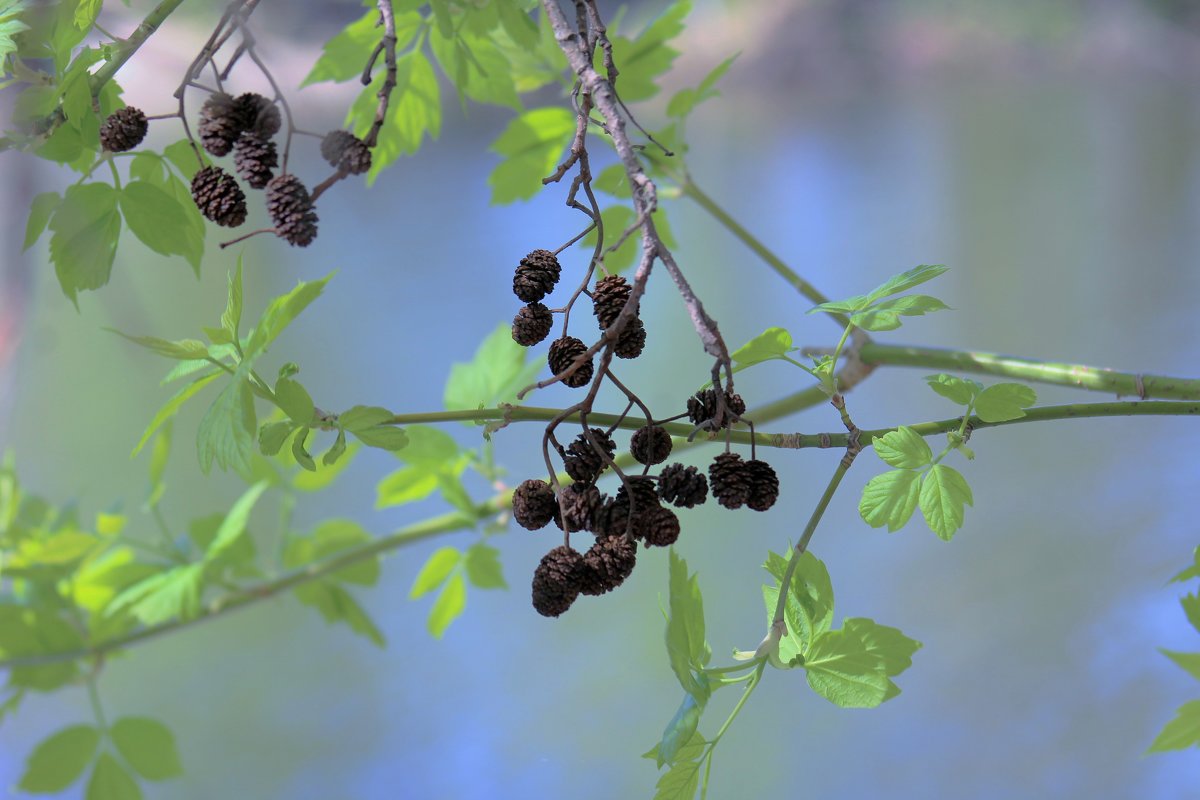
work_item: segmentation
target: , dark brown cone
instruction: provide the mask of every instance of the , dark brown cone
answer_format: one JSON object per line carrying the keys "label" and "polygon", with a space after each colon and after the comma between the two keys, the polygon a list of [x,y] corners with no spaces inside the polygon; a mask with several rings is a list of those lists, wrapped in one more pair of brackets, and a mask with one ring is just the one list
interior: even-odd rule
{"label": ", dark brown cone", "polygon": [[634,458],[640,463],[647,465],[653,465],[663,462],[670,455],[672,448],[672,440],[670,435],[662,426],[652,425],[646,425],[636,431],[631,438],[630,451]]}
{"label": ", dark brown cone", "polygon": [[718,430],[729,426],[733,421],[734,416],[740,417],[746,410],[745,402],[740,395],[725,390],[725,413],[722,420],[715,420],[717,400],[716,390],[709,388],[698,393],[687,400],[687,410],[690,421],[696,426],[713,419],[711,430]]}
{"label": ", dark brown cone", "polygon": [[533,575],[532,586],[532,600],[534,608],[539,614],[549,617],[557,617],[567,611],[577,597],[581,587],[584,568],[583,555],[566,546],[559,546],[548,552],[541,560]]}
{"label": ", dark brown cone", "polygon": [[371,165],[371,151],[364,142],[353,134],[343,130],[335,130],[328,133],[321,142],[321,155],[331,166],[352,174],[360,174],[369,170]]}
{"label": ", dark brown cone", "polygon": [[[586,352],[588,348],[578,338],[567,336],[556,340],[551,344],[548,353],[548,364],[553,374],[557,376],[569,368],[577,358]],[[567,386],[573,388],[579,388],[588,384],[594,375],[594,363],[590,359],[562,381]]]}
{"label": ", dark brown cone", "polygon": [[676,542],[680,533],[680,523],[676,514],[669,509],[659,506],[647,516],[644,535],[646,546],[668,547]]}
{"label": ", dark brown cone", "polygon": [[624,535],[630,526],[633,538],[641,538],[645,536],[647,523],[655,509],[661,508],[653,479],[643,476],[629,476],[626,483],[619,488],[615,497],[611,503],[607,503],[597,512],[593,521],[593,531],[600,536],[611,536]]}
{"label": ", dark brown cone", "polygon": [[539,302],[552,291],[559,279],[561,268],[556,256],[548,250],[539,249],[531,252],[522,260],[516,270],[513,281],[513,290],[517,297],[526,303]]}
{"label": ", dark brown cone", "polygon": [[644,349],[646,341],[646,331],[642,320],[638,317],[633,317],[621,332],[614,348],[614,352],[617,357],[625,359],[634,359],[641,355]]}
{"label": ", dark brown cone", "polygon": [[558,505],[552,489],[547,482],[536,479],[530,479],[521,483],[514,492],[512,499],[513,515],[518,524],[529,530],[538,530],[549,524],[558,514]]}
{"label": ", dark brown cone", "polygon": [[675,463],[664,467],[659,476],[658,492],[661,499],[678,507],[691,508],[706,501],[708,493],[708,483],[704,474],[699,472],[696,467]]}
{"label": ", dark brown cone", "polygon": [[284,174],[270,180],[266,187],[267,209],[274,225],[276,234],[295,246],[306,246],[314,240],[317,234],[318,218],[306,187],[294,174]]}
{"label": ", dark brown cone", "polygon": [[637,543],[622,536],[599,537],[591,548],[583,555],[584,567],[582,574],[580,592],[586,595],[598,596],[613,590],[627,579],[636,565]]}
{"label": ", dark brown cone", "polygon": [[605,330],[613,324],[631,295],[631,287],[621,275],[611,275],[597,281],[593,290],[593,311],[597,318],[601,330]]}
{"label": ", dark brown cone", "polygon": [[274,141],[247,130],[238,139],[234,148],[234,162],[237,173],[252,189],[263,189],[274,176],[273,172],[278,166],[277,150]]}
{"label": ", dark brown cone", "polygon": [[604,470],[615,454],[616,445],[611,438],[603,429],[591,428],[590,432],[595,442],[608,457],[607,461],[596,449],[585,434],[581,434],[563,451],[564,469],[574,481],[594,482]]}
{"label": ", dark brown cone", "polygon": [[242,126],[242,131],[249,131],[258,135],[265,139],[269,139],[279,132],[282,126],[281,114],[275,103],[261,94],[253,93],[242,93],[233,102],[234,112],[237,116]]}
{"label": ", dark brown cone", "polygon": [[227,227],[235,227],[241,225],[247,217],[246,199],[244,193],[233,177],[218,167],[209,166],[201,169],[195,174],[191,183],[191,192],[194,202],[205,217],[219,225]]}
{"label": ", dark brown cone", "polygon": [[749,496],[747,500],[747,506],[756,511],[765,511],[772,507],[778,498],[779,494],[779,481],[776,472],[768,463],[753,458],[745,463],[746,472],[749,477]]}
{"label": ", dark brown cone", "polygon": [[198,129],[202,145],[206,151],[215,156],[224,156],[229,153],[246,126],[244,118],[238,111],[234,98],[224,93],[218,92],[213,94],[206,100],[201,109]]}
{"label": ", dark brown cone", "polygon": [[566,524],[565,531],[574,532],[588,529],[592,525],[594,513],[599,510],[605,499],[594,485],[587,483],[575,483],[560,489],[560,506],[563,512],[561,517],[556,513],[555,522],[562,529],[564,520]]}
{"label": ", dark brown cone", "polygon": [[99,134],[101,143],[104,149],[111,152],[124,152],[132,149],[142,142],[148,131],[148,121],[143,111],[135,107],[129,106],[118,110],[108,116],[101,125]]}
{"label": ", dark brown cone", "polygon": [[540,303],[531,303],[521,308],[515,317],[512,324],[512,339],[522,346],[528,347],[538,344],[547,337],[552,327],[553,321],[553,315],[546,306]]}
{"label": ", dark brown cone", "polygon": [[709,479],[713,495],[721,505],[729,509],[738,509],[749,499],[751,488],[750,477],[745,463],[737,453],[722,453],[717,456],[709,467]]}

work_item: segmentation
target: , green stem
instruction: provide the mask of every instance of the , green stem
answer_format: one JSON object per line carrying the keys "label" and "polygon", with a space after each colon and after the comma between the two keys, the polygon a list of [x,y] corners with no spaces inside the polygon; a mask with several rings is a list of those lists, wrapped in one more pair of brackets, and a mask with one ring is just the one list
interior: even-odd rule
{"label": ", green stem", "polygon": [[759,683],[766,666],[766,660],[758,661],[754,672],[751,676],[742,694],[731,712],[713,738],[708,743],[707,749],[703,757],[706,762],[702,793],[706,795],[713,754],[717,745],[746,704],[750,696]]}
{"label": ", green stem", "polygon": [[[476,520],[461,512],[455,511],[414,524],[355,549],[341,551],[337,556],[319,561],[289,573],[275,580],[248,587],[218,598],[208,604],[194,617],[167,622],[104,640],[76,650],[11,658],[0,660],[0,670],[28,666],[37,666],[105,655],[110,652],[212,619],[279,594],[285,591],[323,578],[343,568],[409,544],[446,533],[471,528]],[[511,492],[505,492],[482,505],[479,514],[480,519],[507,509]]]}
{"label": ", green stem", "polygon": [[883,344],[869,342],[858,349],[858,356],[866,364],[873,366],[909,366],[941,370],[953,370],[1077,388],[1145,399],[1200,400],[1200,380],[1120,372],[1078,364],[1046,362],[982,352]]}
{"label": ", green stem", "polygon": [[823,515],[849,468],[853,458],[849,457],[840,461],[823,494],[813,511],[799,540],[793,549],[780,584],[780,589],[773,618],[773,625],[783,622],[790,582],[801,557],[805,551]]}
{"label": ", green stem", "polygon": [[116,53],[99,69],[90,77],[89,84],[93,98],[97,97],[104,85],[113,78],[116,74],[168,17],[182,4],[183,0],[163,0],[146,16],[131,35],[122,41],[116,49]]}
{"label": ", green stem", "polygon": [[95,720],[103,736],[107,737],[109,734],[109,729],[99,695],[97,683],[97,673],[94,671],[88,674],[86,678],[86,683],[90,702]]}

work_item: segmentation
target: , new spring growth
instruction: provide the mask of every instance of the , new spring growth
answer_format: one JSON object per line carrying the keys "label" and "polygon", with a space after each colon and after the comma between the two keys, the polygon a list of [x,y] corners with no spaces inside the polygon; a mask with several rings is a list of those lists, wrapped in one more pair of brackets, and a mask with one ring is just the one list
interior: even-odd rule
{"label": ", new spring growth", "polygon": [[691,508],[706,501],[708,494],[708,483],[704,474],[699,472],[696,467],[675,463],[664,467],[659,476],[658,492],[661,499],[678,507]]}
{"label": ", new spring growth", "polygon": [[553,324],[552,314],[546,306],[541,303],[530,303],[519,310],[512,323],[512,339],[521,346],[528,347],[538,344],[548,336]]}
{"label": ", new spring growth", "polygon": [[[594,482],[612,459],[616,449],[615,443],[604,430],[597,428],[590,428],[592,442],[586,434],[580,434],[563,452],[565,470],[574,481]],[[596,446],[608,456],[607,460],[597,451]]]}
{"label": ", new spring growth", "polygon": [[285,174],[272,179],[266,186],[267,209],[274,226],[277,235],[295,246],[306,246],[314,240],[317,234],[318,218],[307,189],[295,175]]}
{"label": ", new spring growth", "polygon": [[726,452],[718,455],[709,467],[709,479],[713,495],[721,506],[730,509],[737,509],[746,503],[750,496],[751,488],[751,478],[746,468],[746,464],[738,454]]}
{"label": ", new spring growth", "polygon": [[217,166],[209,166],[201,169],[195,174],[191,183],[191,192],[194,202],[205,217],[219,225],[227,227],[235,227],[241,225],[247,217],[246,199],[244,193],[233,177]]}
{"label": ", new spring growth", "polygon": [[107,117],[101,125],[99,134],[101,143],[104,149],[111,152],[124,152],[132,149],[142,142],[148,131],[148,121],[143,111],[135,107],[130,106],[118,110]]}
{"label": ", new spring growth", "polygon": [[538,530],[548,525],[558,512],[558,505],[552,489],[547,482],[536,479],[529,479],[520,484],[514,492],[512,499],[513,515],[518,524],[529,530]]}
{"label": ", new spring growth", "polygon": [[[567,336],[554,341],[550,346],[548,353],[548,364],[552,373],[558,375],[566,371],[575,361],[579,357],[587,351],[586,345],[576,337]],[[567,386],[573,388],[579,388],[588,384],[594,375],[594,365],[592,360],[588,360],[573,372],[563,378],[562,382]]]}
{"label": ", new spring growth", "polygon": [[670,435],[662,426],[648,425],[637,430],[631,438],[630,451],[634,458],[640,463],[647,465],[653,465],[663,462],[670,455],[672,448],[672,440]]}
{"label": ", new spring growth", "polygon": [[533,575],[532,586],[532,600],[535,610],[543,616],[557,617],[566,612],[580,593],[584,568],[583,555],[566,546],[559,546],[548,552],[541,560]]}
{"label": ", new spring growth", "polygon": [[531,252],[521,261],[514,274],[513,285],[514,294],[522,301],[528,303],[539,302],[552,291],[559,279],[561,272],[561,267],[555,255],[547,250],[539,249]]}

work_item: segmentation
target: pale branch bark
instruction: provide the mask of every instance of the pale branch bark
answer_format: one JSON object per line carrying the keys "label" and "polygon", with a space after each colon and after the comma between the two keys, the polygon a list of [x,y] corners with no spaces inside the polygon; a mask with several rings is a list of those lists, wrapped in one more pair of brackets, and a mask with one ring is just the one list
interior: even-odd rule
{"label": "pale branch bark", "polygon": [[[657,232],[652,215],[657,207],[657,190],[638,158],[636,150],[628,136],[616,91],[608,78],[595,69],[589,40],[572,26],[556,0],[542,0],[542,4],[559,46],[580,83],[581,88],[605,119],[607,132],[624,167],[631,191],[636,217],[642,220],[644,253],[649,256],[642,261],[647,273],[655,257],[661,260],[681,294],[705,351],[715,358],[730,372],[732,368],[727,348],[716,324],[707,313]],[[619,331],[632,315],[630,305],[635,306],[644,289],[644,276],[639,273],[640,283],[636,281],[630,302],[613,327]],[[604,29],[594,8],[588,7],[587,14],[598,36]]]}

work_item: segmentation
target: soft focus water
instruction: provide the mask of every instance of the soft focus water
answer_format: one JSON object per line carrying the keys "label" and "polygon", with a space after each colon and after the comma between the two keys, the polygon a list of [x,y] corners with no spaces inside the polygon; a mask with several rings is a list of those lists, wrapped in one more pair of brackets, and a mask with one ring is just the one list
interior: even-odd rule
{"label": "soft focus water", "polygon": [[[1155,648],[1198,649],[1167,581],[1196,545],[1195,421],[1150,418],[1076,421],[977,433],[975,463],[958,463],[976,490],[965,528],[947,545],[916,523],[892,536],[859,521],[856,494],[882,466],[867,452],[828,511],[811,549],[830,566],[841,616],[871,616],[924,642],[898,698],[871,712],[838,710],[808,690],[800,673],[770,674],[717,751],[710,797],[791,796],[938,798],[1087,797],[1194,798],[1195,753],[1141,756],[1160,726],[1197,691]],[[948,263],[953,270],[928,288],[957,310],[912,321],[880,341],[972,348],[1139,371],[1196,376],[1200,357],[1195,308],[1200,307],[1200,112],[1194,77],[1131,69],[937,70],[831,88],[818,79],[757,83],[763,60],[750,60],[693,123],[691,170],[702,187],[829,296],[853,295],[916,263]],[[110,715],[141,714],[163,718],[177,733],[188,777],[149,790],[161,798],[608,798],[652,796],[654,764],[636,758],[653,744],[681,698],[664,654],[659,602],[666,585],[666,553],[645,554],[629,584],[602,600],[586,598],[556,623],[528,609],[528,576],[551,540],[517,530],[499,540],[512,592],[471,592],[467,612],[439,642],[424,633],[429,600],[410,602],[406,593],[422,560],[440,544],[470,545],[470,532],[399,551],[387,560],[380,587],[359,596],[390,640],[385,652],[284,598],[142,646],[107,667],[101,689]],[[555,246],[578,230],[556,187],[526,205],[491,208],[484,182],[494,160],[482,150],[506,116],[473,108],[465,121],[451,102],[443,140],[389,172],[368,192],[344,183],[322,201],[320,238],[305,251],[256,240],[245,246],[248,314],[297,281],[340,269],[323,298],[275,345],[265,368],[295,360],[319,405],[335,409],[363,402],[411,412],[438,409],[450,360],[467,360],[482,337],[517,309],[508,287],[512,265],[529,249]],[[28,488],[94,512],[123,496],[139,527],[145,464],[125,456],[167,391],[156,385],[164,363],[99,331],[102,326],[181,338],[217,321],[233,253],[211,250],[198,284],[185,267],[123,245],[110,287],[82,298],[80,315],[60,296],[41,244],[29,260],[36,277],[0,445],[15,450]],[[700,576],[716,662],[762,637],[761,561],[797,536],[839,454],[771,453],[786,493],[766,516],[713,507],[685,513],[680,550]],[[835,329],[694,205],[669,204],[680,261],[732,345],[773,324],[788,327],[800,344],[832,345]],[[620,376],[664,416],[705,378],[707,366],[673,290],[660,275],[643,305],[652,347]],[[361,456],[334,491],[301,502],[297,524],[348,515],[379,534],[445,509],[436,500],[376,513],[373,485],[395,462],[375,452]],[[849,397],[854,418],[863,428],[943,417],[954,410],[922,385],[922,370],[881,370]],[[32,744],[60,726],[89,719],[85,693],[32,697],[0,730],[0,786],[13,786]],[[226,508],[240,490],[233,479],[201,480],[191,446],[200,404],[179,417],[165,510],[176,520]],[[538,427],[525,424],[499,433],[496,453],[514,482],[539,472]],[[738,383],[753,408],[804,385],[798,372],[768,363]],[[773,431],[838,429],[833,411],[821,408],[767,427]],[[718,694],[701,726],[711,736],[735,698]],[[1042,402],[1104,399],[1039,386]],[[319,94],[309,112],[336,125],[338,112]],[[25,196],[9,191],[4,210],[23,219]],[[534,400],[548,406],[567,397],[555,389]],[[63,180],[39,170],[36,191]],[[477,446],[477,432],[458,426],[459,441]],[[270,531],[273,509],[253,526]]]}

